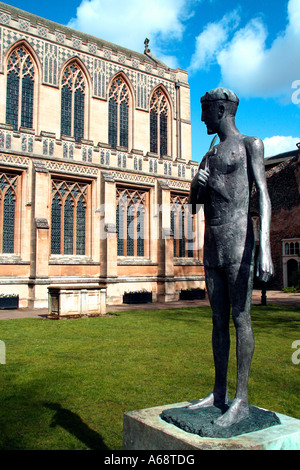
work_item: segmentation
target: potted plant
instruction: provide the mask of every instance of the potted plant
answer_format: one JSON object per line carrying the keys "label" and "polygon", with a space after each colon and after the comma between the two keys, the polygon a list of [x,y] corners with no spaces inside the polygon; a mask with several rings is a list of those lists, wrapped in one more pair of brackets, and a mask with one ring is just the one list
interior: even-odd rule
{"label": "potted plant", "polygon": [[19,295],[15,294],[0,294],[0,309],[18,309],[19,307]]}
{"label": "potted plant", "polygon": [[125,292],[123,296],[123,303],[130,304],[135,304],[152,302],[152,292],[149,292],[145,290],[141,290],[137,291]]}
{"label": "potted plant", "polygon": [[201,300],[205,299],[205,289],[196,288],[193,288],[189,289],[181,290],[180,295],[180,300],[192,300],[201,299]]}

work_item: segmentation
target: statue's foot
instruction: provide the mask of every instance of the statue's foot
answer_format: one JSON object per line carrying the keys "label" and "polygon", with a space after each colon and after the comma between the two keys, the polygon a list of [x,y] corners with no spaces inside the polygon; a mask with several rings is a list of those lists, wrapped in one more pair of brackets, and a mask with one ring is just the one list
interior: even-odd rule
{"label": "statue's foot", "polygon": [[240,399],[235,398],[229,408],[222,416],[217,419],[214,423],[215,424],[222,427],[228,427],[241,421],[249,416],[249,407],[248,403]]}
{"label": "statue's foot", "polygon": [[227,401],[227,393],[224,398],[216,397],[214,393],[215,392],[212,392],[206,397],[193,404],[187,406],[188,409],[193,410],[201,408],[213,406],[220,407],[224,406]]}

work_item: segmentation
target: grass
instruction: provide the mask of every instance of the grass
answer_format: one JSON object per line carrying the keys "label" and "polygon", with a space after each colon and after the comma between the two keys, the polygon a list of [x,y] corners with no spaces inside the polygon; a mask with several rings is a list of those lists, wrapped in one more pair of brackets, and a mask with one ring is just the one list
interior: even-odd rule
{"label": "grass", "polygon": [[[6,344],[6,365],[0,365],[0,430],[0,449],[37,449],[59,450],[104,449],[117,450],[122,448],[122,434],[123,412],[196,399],[204,396],[211,391],[214,375],[211,341],[211,312],[210,307],[167,310],[130,311],[104,318],[89,318],[60,321],[33,319],[21,319],[0,321],[0,338]],[[300,338],[300,317],[298,308],[268,307],[253,307],[252,314],[256,345],[249,385],[249,403],[300,419],[299,392],[299,377],[300,365],[292,364],[292,343]],[[233,396],[235,388],[235,352],[234,327],[232,326],[232,342],[228,380],[229,395]]]}

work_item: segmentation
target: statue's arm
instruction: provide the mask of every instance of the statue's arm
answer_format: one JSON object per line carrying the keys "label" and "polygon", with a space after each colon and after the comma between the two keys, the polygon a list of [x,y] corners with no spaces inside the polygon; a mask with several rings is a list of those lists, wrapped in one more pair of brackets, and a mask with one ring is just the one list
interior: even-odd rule
{"label": "statue's arm", "polygon": [[271,204],[267,188],[264,161],[264,147],[261,139],[254,137],[246,137],[245,142],[250,169],[257,188],[259,209],[260,225],[260,236],[259,255],[257,267],[257,275],[260,280],[267,282],[274,274],[274,269],[271,256],[270,241],[271,209]]}

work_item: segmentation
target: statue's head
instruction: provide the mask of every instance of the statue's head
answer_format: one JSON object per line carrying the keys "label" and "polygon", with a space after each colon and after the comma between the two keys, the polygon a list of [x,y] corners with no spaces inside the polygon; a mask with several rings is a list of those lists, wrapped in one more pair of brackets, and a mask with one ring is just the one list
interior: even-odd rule
{"label": "statue's head", "polygon": [[207,126],[207,130],[209,134],[215,134],[218,130],[218,126],[221,120],[228,117],[234,118],[239,104],[239,99],[235,93],[230,90],[225,88],[219,87],[212,90],[208,92],[201,98],[202,112],[202,120]]}

